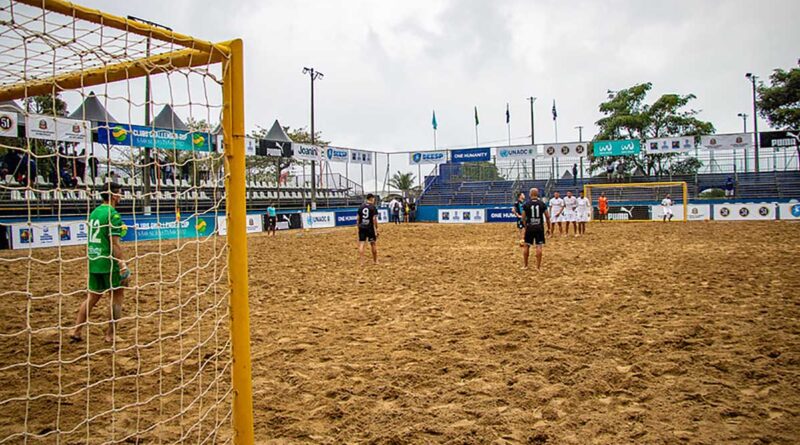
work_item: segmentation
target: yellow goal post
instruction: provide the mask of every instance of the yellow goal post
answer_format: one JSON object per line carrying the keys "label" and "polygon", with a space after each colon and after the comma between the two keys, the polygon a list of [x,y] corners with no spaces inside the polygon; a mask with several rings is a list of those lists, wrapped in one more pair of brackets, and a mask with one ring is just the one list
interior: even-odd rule
{"label": "yellow goal post", "polygon": [[[214,43],[141,22],[59,0],[7,0],[0,4],[0,111],[5,119],[0,140],[0,154],[13,152],[26,161],[19,174],[0,178],[2,199],[19,199],[6,209],[18,212],[27,228],[19,230],[28,244],[43,224],[38,213],[47,210],[62,239],[47,248],[0,252],[0,264],[16,276],[0,276],[8,284],[0,293],[6,309],[0,318],[0,342],[5,350],[17,353],[0,355],[0,408],[5,418],[0,424],[0,443],[67,443],[172,442],[253,444],[246,206],[243,42],[239,39]],[[71,217],[84,222],[120,171],[156,171],[163,166],[191,170],[192,180],[163,179],[165,189],[142,195],[141,176],[124,176],[125,198],[133,203],[132,219],[150,217],[150,199],[157,203],[152,218],[173,218],[172,223],[157,222],[158,238],[153,241],[132,240],[127,243],[130,284],[123,284],[128,299],[121,319],[105,298],[87,322],[82,345],[70,345],[73,315],[86,293],[87,247],[66,244]],[[76,178],[77,185],[64,186],[58,177],[52,182],[36,176],[37,162],[70,165],[73,172],[89,158],[77,153],[81,145],[61,138],[59,123],[85,122],[86,146],[94,152],[98,129],[117,121],[68,117],[57,108],[62,93],[76,101],[96,97],[104,104],[117,104],[129,133],[144,108],[151,108],[150,78],[160,82],[164,106],[184,109],[190,120],[188,129],[165,128],[149,122],[154,139],[157,130],[189,136],[188,149],[104,144],[106,177]],[[120,320],[123,334],[105,346],[98,336],[111,308],[111,329]],[[29,126],[40,121],[39,130],[54,122],[51,140],[11,127]],[[167,226],[177,230],[188,223],[194,238],[160,239]],[[228,233],[204,232],[201,217],[215,224],[219,208]],[[220,175],[212,181],[193,178],[206,160]],[[133,156],[151,149],[165,160],[152,163]],[[218,134],[209,125],[218,119],[224,150],[210,141]],[[74,215],[66,213],[69,207],[88,209]],[[195,143],[211,148],[196,154]],[[138,226],[123,225],[123,231],[140,230]],[[66,131],[74,136],[80,129],[75,125]],[[158,305],[145,297],[157,294]],[[139,92],[146,91],[149,98],[142,102]],[[147,210],[137,213],[143,199]]]}
{"label": "yellow goal post", "polygon": [[[607,183],[597,184],[585,184],[583,190],[592,207],[592,221],[609,222],[633,222],[664,221],[664,213],[672,212],[675,216],[666,220],[686,222],[688,217],[688,190],[687,183],[683,181],[665,181],[663,182]],[[606,197],[608,208],[606,212],[600,212],[600,196]],[[662,202],[668,195],[673,203],[668,207],[662,206]]]}

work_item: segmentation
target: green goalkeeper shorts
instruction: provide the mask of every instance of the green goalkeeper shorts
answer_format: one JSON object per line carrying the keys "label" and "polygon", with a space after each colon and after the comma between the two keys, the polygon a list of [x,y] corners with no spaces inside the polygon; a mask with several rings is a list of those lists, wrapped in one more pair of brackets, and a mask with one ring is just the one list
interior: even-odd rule
{"label": "green goalkeeper shorts", "polygon": [[93,273],[89,273],[89,277],[88,288],[90,292],[97,293],[102,293],[120,287],[120,274],[118,269],[114,268],[113,272]]}

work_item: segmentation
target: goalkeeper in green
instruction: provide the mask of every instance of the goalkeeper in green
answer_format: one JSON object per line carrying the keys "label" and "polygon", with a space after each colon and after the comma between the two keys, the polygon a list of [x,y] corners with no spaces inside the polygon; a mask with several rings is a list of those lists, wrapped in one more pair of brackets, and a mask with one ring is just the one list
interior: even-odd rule
{"label": "goalkeeper in green", "polygon": [[120,215],[115,209],[121,198],[119,185],[114,183],[105,184],[106,189],[100,193],[103,203],[92,211],[89,217],[88,226],[88,259],[89,263],[88,284],[88,297],[81,305],[78,311],[75,329],[69,339],[73,342],[80,342],[82,338],[82,331],[92,309],[106,292],[110,292],[111,300],[110,321],[105,332],[105,341],[111,344],[114,340],[115,322],[122,316],[122,304],[124,293],[124,286],[130,273],[125,261],[126,257],[120,243],[125,228]]}

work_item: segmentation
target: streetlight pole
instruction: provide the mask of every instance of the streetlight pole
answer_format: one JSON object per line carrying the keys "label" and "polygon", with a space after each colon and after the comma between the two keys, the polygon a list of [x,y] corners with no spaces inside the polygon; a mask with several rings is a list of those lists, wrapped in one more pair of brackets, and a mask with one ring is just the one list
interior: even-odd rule
{"label": "streetlight pole", "polygon": [[[143,175],[144,213],[147,215],[151,214],[151,179],[150,175],[151,153],[152,148],[146,146],[144,150]],[[145,77],[145,95],[144,126],[150,125],[152,101],[150,77],[148,73]],[[126,19],[171,31],[171,28],[154,22],[129,15]],[[146,38],[146,57],[149,57],[151,52],[151,37],[149,33]]]}
{"label": "streetlight pole", "polygon": [[583,126],[579,126],[581,125],[575,127],[575,129],[577,129],[579,133],[579,142],[582,142],[582,132]]}
{"label": "streetlight pole", "polygon": [[747,119],[748,115],[745,113],[738,113],[737,116],[741,118],[742,118],[743,124],[743,133],[747,133]]}
{"label": "streetlight pole", "polygon": [[756,83],[758,76],[751,73],[747,73],[746,78],[750,80],[752,84],[753,118],[754,136],[755,158],[755,171],[757,174],[760,170],[759,155],[759,140],[757,116],[757,104],[756,87]]}
{"label": "streetlight pole", "polygon": [[[325,76],[323,73],[317,71],[313,68],[303,67],[303,74],[308,74],[310,78],[311,86],[311,145],[315,145],[315,134],[314,91],[314,80],[321,79]],[[313,210],[316,210],[316,161],[312,160],[311,165],[311,174],[312,178],[311,185],[311,206]]]}
{"label": "streetlight pole", "polygon": [[[531,128],[531,145],[535,145],[535,131],[534,108],[534,103],[537,98],[532,96],[527,98],[530,103]],[[535,172],[535,158],[532,158],[531,163],[532,161],[532,178],[534,181],[536,177]]]}

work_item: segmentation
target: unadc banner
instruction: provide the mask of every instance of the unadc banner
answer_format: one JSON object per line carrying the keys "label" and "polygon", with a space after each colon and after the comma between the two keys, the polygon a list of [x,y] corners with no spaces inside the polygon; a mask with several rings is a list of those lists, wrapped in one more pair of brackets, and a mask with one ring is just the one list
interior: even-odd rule
{"label": "unadc banner", "polygon": [[474,162],[485,162],[491,160],[491,149],[487,146],[482,148],[477,148],[454,150],[451,151],[451,162],[455,163]]}
{"label": "unadc banner", "polygon": [[706,148],[714,150],[725,149],[749,149],[752,145],[752,135],[748,133],[738,133],[740,134],[718,135],[706,135],[701,137],[701,145]]}
{"label": "unadc banner", "polygon": [[211,152],[211,134],[202,132],[193,132],[135,125],[98,122],[98,143],[102,144],[146,148]]}
{"label": "unadc banner", "polygon": [[526,145],[522,146],[518,146],[496,147],[495,149],[496,155],[498,160],[508,160],[531,159],[535,158],[537,154],[537,149],[535,145]]}
{"label": "unadc banner", "polygon": [[594,141],[594,157],[615,156],[622,156],[639,154],[641,151],[641,142],[637,139],[627,139],[623,140],[614,140]]}
{"label": "unadc banner", "polygon": [[429,152],[413,152],[409,154],[409,162],[411,165],[430,164],[441,164],[447,162],[447,153],[444,151],[433,151]]}
{"label": "unadc banner", "polygon": [[645,143],[645,149],[648,154],[677,153],[685,152],[695,148],[694,137],[692,136],[688,136],[684,137],[678,137],[662,138],[648,139]]}

